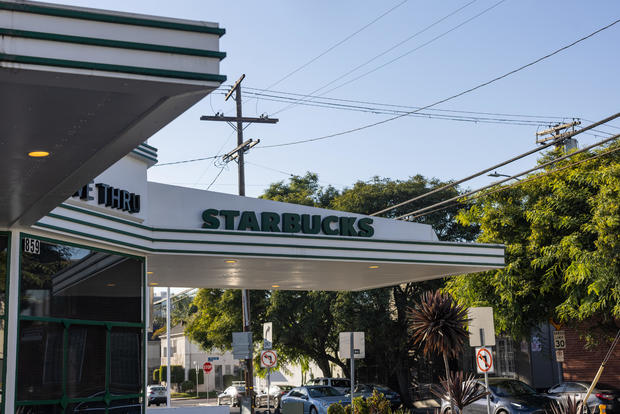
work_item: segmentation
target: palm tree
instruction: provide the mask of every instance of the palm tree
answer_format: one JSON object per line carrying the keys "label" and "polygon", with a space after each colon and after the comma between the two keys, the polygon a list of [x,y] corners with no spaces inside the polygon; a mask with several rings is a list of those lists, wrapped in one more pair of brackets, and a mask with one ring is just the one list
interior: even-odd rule
{"label": "palm tree", "polygon": [[[451,296],[438,290],[434,292],[427,291],[423,294],[421,300],[414,307],[409,309],[410,330],[414,344],[422,344],[424,354],[429,356],[435,353],[442,354],[445,366],[446,380],[450,381],[450,373],[448,361],[448,357],[456,357],[462,352],[464,342],[469,336],[465,326],[467,320],[467,308],[458,305]],[[450,398],[452,412],[454,412],[452,398]]]}

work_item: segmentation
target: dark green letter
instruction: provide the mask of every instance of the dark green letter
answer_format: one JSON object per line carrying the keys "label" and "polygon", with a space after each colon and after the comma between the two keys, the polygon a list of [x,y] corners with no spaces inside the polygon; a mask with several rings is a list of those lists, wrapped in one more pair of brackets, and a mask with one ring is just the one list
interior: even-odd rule
{"label": "dark green letter", "polygon": [[260,231],[257,218],[253,211],[247,211],[242,213],[239,222],[237,230],[244,230],[249,229],[253,231]]}
{"label": "dark green letter", "polygon": [[234,230],[234,217],[239,216],[240,212],[239,211],[231,210],[220,210],[219,214],[225,218],[225,229],[228,230]]}
{"label": "dark green letter", "polygon": [[298,233],[301,229],[300,218],[300,214],[290,213],[282,213],[282,232]]}
{"label": "dark green letter", "polygon": [[353,226],[357,218],[353,217],[341,217],[339,221],[340,231],[340,235],[345,236],[356,236],[358,235],[356,231]]}
{"label": "dark green letter", "polygon": [[374,234],[374,228],[370,225],[373,223],[373,219],[367,218],[363,218],[359,220],[358,221],[357,226],[358,224],[359,234],[357,234],[361,237],[372,237]]}
{"label": "dark green letter", "polygon": [[272,212],[261,212],[261,231],[266,232],[280,232],[279,226],[280,218],[279,214]]}
{"label": "dark green letter", "polygon": [[214,209],[206,209],[202,214],[202,218],[204,222],[202,226],[203,228],[210,229],[215,229],[219,228],[220,223],[218,218],[214,216],[218,216],[218,210]]}
{"label": "dark green letter", "polygon": [[[302,234],[318,234],[321,229],[321,219],[320,215],[311,215],[306,214],[301,215],[302,225]],[[312,223],[310,223],[310,218],[312,218]]]}
{"label": "dark green letter", "polygon": [[321,226],[324,234],[329,235],[337,235],[339,230],[335,229],[335,230],[331,228],[330,223],[337,223],[338,221],[338,217],[334,216],[326,216],[322,221],[322,222]]}

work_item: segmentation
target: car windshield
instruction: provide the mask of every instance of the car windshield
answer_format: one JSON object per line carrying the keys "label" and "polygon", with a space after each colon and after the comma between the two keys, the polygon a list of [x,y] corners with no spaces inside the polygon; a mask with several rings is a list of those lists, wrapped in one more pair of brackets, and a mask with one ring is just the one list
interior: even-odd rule
{"label": "car windshield", "polygon": [[529,395],[536,394],[536,391],[523,382],[515,380],[508,380],[499,382],[491,383],[489,385],[494,394],[501,397],[521,395]]}
{"label": "car windshield", "polygon": [[330,387],[318,387],[316,388],[308,388],[308,391],[311,397],[315,398],[320,397],[324,397],[339,396],[343,394],[334,388]]}

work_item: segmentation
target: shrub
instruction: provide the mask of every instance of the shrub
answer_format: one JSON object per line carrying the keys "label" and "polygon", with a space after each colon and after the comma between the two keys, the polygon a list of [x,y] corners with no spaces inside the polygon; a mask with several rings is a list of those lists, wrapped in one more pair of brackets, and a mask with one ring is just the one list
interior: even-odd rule
{"label": "shrub", "polygon": [[[179,365],[171,365],[171,384],[181,384],[185,379],[185,371],[183,367]],[[159,370],[159,382],[166,382],[167,376],[167,366],[161,366]]]}
{"label": "shrub", "polygon": [[[355,413],[356,414],[370,414],[369,411],[369,406],[362,396],[358,397],[353,398],[353,405]],[[385,413],[381,413],[379,414],[383,414]]]}
{"label": "shrub", "polygon": [[156,369],[153,371],[152,378],[155,383],[159,383],[160,381],[160,369]]}
{"label": "shrub", "polygon": [[[372,396],[367,399],[364,405],[367,405],[365,414],[391,414],[391,405],[384,395],[385,394],[380,393],[375,389]],[[358,399],[356,398],[354,401]],[[356,410],[357,412],[357,405]]]}
{"label": "shrub", "polygon": [[195,388],[195,386],[194,382],[190,381],[184,381],[180,384],[180,388],[179,386],[181,392],[185,392],[196,389]]}
{"label": "shrub", "polygon": [[345,408],[339,403],[334,403],[330,405],[329,406],[327,410],[327,414],[345,414]]}

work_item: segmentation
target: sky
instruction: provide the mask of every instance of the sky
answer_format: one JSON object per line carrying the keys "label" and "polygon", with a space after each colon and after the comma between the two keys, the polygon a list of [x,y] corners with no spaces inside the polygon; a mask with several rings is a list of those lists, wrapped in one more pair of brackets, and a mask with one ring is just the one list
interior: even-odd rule
{"label": "sky", "polygon": [[[220,49],[228,54],[219,69],[228,79],[224,87],[205,98],[149,139],[149,144],[159,148],[159,164],[224,154],[236,146],[236,132],[225,123],[199,121],[200,116],[218,113],[235,116],[235,101],[224,101],[223,92],[243,74],[247,75],[242,83],[243,115],[279,118],[278,124],[248,125],[244,137],[261,140],[246,156],[246,196],[257,197],[272,183],[311,171],[319,175],[320,183],[342,189],[375,176],[403,180],[418,174],[443,180],[456,180],[535,148],[535,133],[553,123],[580,117],[583,126],[619,111],[620,23],[560,53],[498,81],[432,108],[442,111],[421,111],[434,117],[407,116],[352,133],[296,145],[267,148],[267,146],[325,136],[379,122],[395,116],[376,112],[378,106],[424,107],[516,69],[620,19],[620,2],[612,0],[457,0],[431,1],[407,0],[363,1],[357,0],[269,1],[149,0],[64,0],[51,2],[146,14],[216,22],[227,31],[220,41]],[[148,176],[151,181],[237,194],[237,165],[208,161],[151,167]],[[283,93],[307,95],[324,86],[317,94],[325,93],[320,101],[373,109],[365,112],[304,105],[292,105],[265,99],[282,99]],[[591,144],[619,130],[620,120],[578,137],[580,147]],[[536,155],[498,169],[500,174],[515,174],[536,165]],[[498,179],[484,176],[463,184],[463,188],[475,189]],[[439,115],[477,117],[477,123],[435,118]],[[478,118],[494,118],[492,124]]]}

